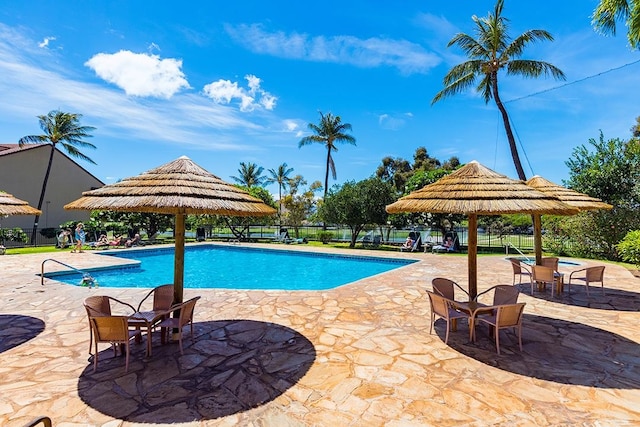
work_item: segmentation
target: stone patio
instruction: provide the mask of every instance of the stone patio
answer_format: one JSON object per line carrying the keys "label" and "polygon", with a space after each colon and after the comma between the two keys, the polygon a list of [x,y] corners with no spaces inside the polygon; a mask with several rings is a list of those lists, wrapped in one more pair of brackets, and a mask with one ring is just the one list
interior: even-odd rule
{"label": "stone patio", "polygon": [[[54,258],[78,268],[119,263],[118,259],[101,256],[95,252],[0,256],[3,278],[0,290],[0,426],[22,426],[40,414],[51,417],[55,426],[131,426],[135,425],[226,426],[541,426],[552,425],[609,426],[640,425],[640,348],[638,279],[623,267],[607,263],[605,274],[606,296],[596,287],[587,299],[584,286],[572,286],[572,293],[551,300],[549,291],[529,294],[529,283],[521,285],[520,302],[526,302],[522,353],[512,332],[502,333],[500,357],[486,328],[478,328],[478,342],[469,343],[467,325],[460,325],[444,345],[444,321],[438,320],[433,335],[429,334],[430,308],[425,292],[433,277],[444,276],[466,285],[466,256],[360,250],[340,251],[316,247],[312,250],[412,258],[421,261],[329,291],[279,291],[185,290],[185,299],[201,294],[195,313],[195,344],[185,335],[185,353],[182,357],[175,341],[162,346],[159,335],[153,338],[153,356],[145,359],[145,343],[133,344],[129,372],[125,373],[123,357],[115,357],[107,344],[101,347],[98,369],[94,374],[89,352],[89,328],[82,302],[89,295],[104,294],[136,304],[146,293],[145,289],[84,288],[62,284],[48,278],[41,287],[39,273],[43,259]],[[511,265],[501,255],[479,257],[479,291],[497,284],[512,284]],[[310,250],[306,245],[270,245],[275,249]],[[62,268],[54,263],[46,263],[46,272]],[[582,266],[603,263],[578,259]],[[573,269],[561,266],[560,270],[569,273]]]}

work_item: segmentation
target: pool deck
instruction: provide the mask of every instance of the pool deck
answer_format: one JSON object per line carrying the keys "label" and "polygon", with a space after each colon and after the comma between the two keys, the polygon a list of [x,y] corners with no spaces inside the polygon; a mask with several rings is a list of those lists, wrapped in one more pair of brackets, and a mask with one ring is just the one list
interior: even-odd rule
{"label": "pool deck", "polygon": [[[75,255],[69,252],[0,256],[3,278],[0,290],[0,426],[22,426],[40,414],[51,417],[55,426],[144,426],[161,425],[202,426],[595,426],[640,425],[640,317],[639,280],[622,266],[578,259],[584,266],[605,264],[605,296],[594,286],[588,299],[581,284],[553,300],[547,291],[530,293],[529,283],[523,284],[519,301],[526,302],[521,353],[512,333],[501,332],[501,356],[497,355],[486,328],[477,328],[478,341],[469,343],[467,324],[461,324],[444,345],[444,321],[438,320],[433,334],[429,334],[430,310],[426,292],[433,277],[448,277],[466,286],[467,257],[447,254],[337,250],[315,247],[311,250],[417,259],[421,261],[328,291],[287,291],[185,290],[185,299],[200,295],[195,312],[195,344],[185,335],[185,353],[182,357],[176,343],[162,345],[158,336],[153,337],[153,357],[145,358],[145,343],[133,344],[129,372],[125,373],[123,360],[102,344],[97,373],[89,361],[89,328],[82,302],[89,295],[110,295],[136,305],[147,291],[143,289],[85,288],[62,284],[48,278],[41,287],[39,273],[43,259],[53,258],[80,269],[118,263],[118,258],[100,256],[95,250]],[[479,291],[497,284],[512,284],[512,270],[504,255],[479,257]],[[295,271],[252,272],[249,265],[243,274],[279,274],[295,276]],[[306,245],[273,245],[275,249],[310,250]],[[61,268],[55,263],[46,263],[46,272]],[[559,271],[567,273],[578,268],[561,266]]]}

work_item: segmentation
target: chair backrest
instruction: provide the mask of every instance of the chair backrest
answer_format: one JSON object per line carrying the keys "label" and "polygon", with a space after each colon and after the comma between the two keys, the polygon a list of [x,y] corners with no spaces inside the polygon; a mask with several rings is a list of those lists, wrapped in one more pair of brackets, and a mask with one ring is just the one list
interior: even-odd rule
{"label": "chair backrest", "polygon": [[522,320],[522,316],[525,303],[518,303],[514,304],[503,305],[497,306],[496,323],[498,327],[505,327],[516,326],[520,324]]}
{"label": "chair backrest", "polygon": [[454,296],[455,296],[454,282],[452,280],[444,278],[434,278],[432,281],[432,286],[435,293],[443,297],[451,300],[455,300]]}
{"label": "chair backrest", "polygon": [[193,314],[196,303],[200,298],[200,296],[197,296],[181,304],[180,309],[179,326],[181,327],[193,321]]}
{"label": "chair backrest", "polygon": [[530,267],[523,263],[520,259],[516,258],[508,258],[511,263],[514,275],[515,274],[523,274],[523,269],[526,273],[530,273],[529,268]]}
{"label": "chair backrest", "polygon": [[111,316],[111,308],[109,298],[108,296],[92,296],[85,299],[84,304],[86,310],[89,317],[106,316]]}
{"label": "chair backrest", "polygon": [[447,299],[433,292],[427,291],[430,301],[431,308],[432,312],[442,317],[447,318],[449,317],[450,300]]}
{"label": "chair backrest", "polygon": [[153,311],[167,310],[172,307],[174,296],[174,288],[173,284],[169,284],[156,287],[153,291]]}
{"label": "chair backrest", "polygon": [[519,292],[518,288],[512,285],[498,285],[494,287],[493,305],[498,305],[513,304],[517,303]]}
{"label": "chair backrest", "polygon": [[555,257],[543,257],[541,261],[541,265],[552,268],[553,270],[557,272],[558,270],[559,258]]}
{"label": "chair backrest", "polygon": [[169,284],[156,287],[147,293],[147,294],[139,303],[136,311],[140,312],[144,303],[148,300],[151,295],[153,295],[153,306],[152,310],[155,311],[169,310],[173,304],[174,293],[174,289],[173,284]]}
{"label": "chair backrest", "polygon": [[603,281],[603,277],[605,268],[605,266],[596,266],[592,267],[588,267],[585,272],[587,282],[599,282]]}
{"label": "chair backrest", "polygon": [[99,317],[90,317],[94,332],[94,337],[97,342],[125,342],[129,339],[128,326],[128,316],[99,316]]}
{"label": "chair backrest", "polygon": [[554,274],[554,270],[553,268],[541,265],[533,265],[532,268],[533,273],[532,275],[534,281],[549,283],[553,283],[555,279]]}

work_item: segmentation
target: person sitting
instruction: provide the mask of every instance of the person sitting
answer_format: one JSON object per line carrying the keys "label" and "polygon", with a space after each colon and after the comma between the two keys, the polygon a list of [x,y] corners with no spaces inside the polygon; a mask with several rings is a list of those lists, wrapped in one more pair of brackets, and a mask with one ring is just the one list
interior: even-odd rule
{"label": "person sitting", "polygon": [[455,247],[453,239],[451,236],[447,236],[445,240],[442,245],[437,245],[432,248],[433,251],[444,251],[448,252],[451,251],[455,251]]}
{"label": "person sitting", "polygon": [[114,238],[114,240],[109,241],[108,244],[110,246],[122,246],[123,244],[123,237],[120,235],[116,235]]}
{"label": "person sitting", "polygon": [[402,249],[406,249],[410,250],[412,249],[414,244],[414,240],[410,237],[412,236],[408,236],[401,248]]}
{"label": "person sitting", "polygon": [[93,248],[103,247],[104,246],[108,246],[109,244],[108,238],[105,234],[101,234],[97,241],[89,243],[89,246]]}
{"label": "person sitting", "polygon": [[64,229],[58,234],[57,239],[58,242],[57,247],[63,249],[71,245],[72,243],[71,234],[71,230],[69,229]]}
{"label": "person sitting", "polygon": [[139,234],[135,234],[133,238],[126,241],[125,246],[126,247],[130,247],[135,246],[140,244],[140,236]]}

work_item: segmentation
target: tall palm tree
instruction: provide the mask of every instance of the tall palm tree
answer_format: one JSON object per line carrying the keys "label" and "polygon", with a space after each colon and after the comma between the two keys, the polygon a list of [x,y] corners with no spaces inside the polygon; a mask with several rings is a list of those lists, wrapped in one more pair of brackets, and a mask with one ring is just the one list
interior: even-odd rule
{"label": "tall palm tree", "polygon": [[[80,123],[81,114],[67,113],[56,110],[52,110],[46,115],[42,115],[38,116],[40,126],[44,133],[41,135],[31,135],[23,137],[18,141],[19,146],[22,147],[27,144],[49,144],[51,147],[46,171],[42,185],[41,192],[37,208],[41,210],[45,195],[48,181],[52,165],[56,145],[60,144],[68,154],[72,157],[80,159],[96,164],[93,160],[81,152],[78,148],[91,148],[95,150],[96,146],[82,139],[92,137],[90,133],[96,127],[88,126],[81,126]],[[35,239],[39,218],[36,214],[31,239],[31,244],[35,244]]]}
{"label": "tall palm tree", "polygon": [[269,169],[268,171],[271,176],[266,178],[266,182],[271,183],[277,183],[279,188],[279,197],[278,202],[279,210],[278,215],[280,221],[282,214],[282,190],[287,186],[290,179],[290,175],[294,169],[288,167],[287,163],[283,163],[276,169]]}
{"label": "tall palm tree", "polygon": [[604,34],[616,35],[616,21],[620,20],[624,20],[628,30],[627,37],[632,49],[640,48],[640,0],[601,0],[592,16],[592,23],[596,29],[600,30]]}
{"label": "tall palm tree", "polygon": [[498,83],[498,72],[502,69],[506,69],[506,75],[518,75],[530,78],[550,75],[557,79],[565,79],[564,73],[552,64],[545,62],[520,58],[526,46],[531,42],[553,40],[552,35],[545,30],[529,30],[512,40],[508,34],[508,20],[501,16],[504,0],[497,0],[494,11],[485,18],[471,17],[476,25],[476,38],[463,33],[456,34],[448,44],[448,47],[456,45],[462,49],[470,59],[453,67],[444,78],[444,88],[432,99],[432,105],[444,98],[463,92],[473,85],[479,77],[481,79],[475,90],[482,94],[486,104],[492,97],[501,113],[513,160],[519,179],[526,180],[506,109],[499,96]]}
{"label": "tall palm tree", "polygon": [[238,170],[240,177],[232,176],[230,177],[236,181],[236,182],[249,188],[256,186],[263,186],[265,181],[266,177],[262,176],[264,168],[257,165],[257,164],[249,162],[249,163],[240,162],[240,167]]}
{"label": "tall palm tree", "polygon": [[330,113],[324,114],[319,112],[321,117],[319,125],[312,123],[308,123],[308,128],[316,134],[302,138],[299,142],[299,147],[315,143],[324,144],[327,149],[326,165],[326,169],[324,185],[324,197],[326,198],[328,187],[329,172],[331,171],[334,181],[337,177],[335,166],[332,156],[332,151],[338,151],[336,144],[338,141],[355,145],[355,138],[344,132],[353,130],[351,124],[347,123],[342,123],[340,116],[335,116]]}

